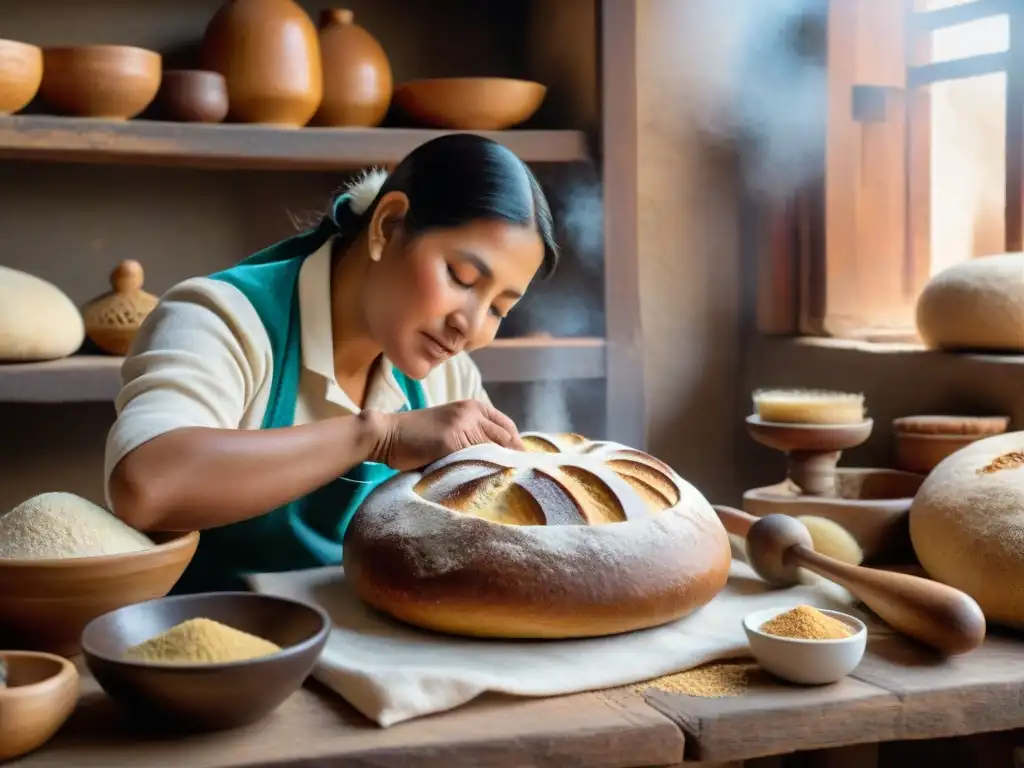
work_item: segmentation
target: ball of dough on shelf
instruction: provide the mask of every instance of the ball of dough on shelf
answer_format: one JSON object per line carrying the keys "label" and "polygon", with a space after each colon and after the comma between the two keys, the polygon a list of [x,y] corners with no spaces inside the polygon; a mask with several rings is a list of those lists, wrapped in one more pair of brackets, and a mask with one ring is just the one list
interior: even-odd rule
{"label": "ball of dough on shelf", "polygon": [[1024,352],[1024,254],[1013,253],[974,258],[946,269],[931,278],[923,290],[917,302],[916,319],[919,335],[929,348],[948,350],[978,350]]}
{"label": "ball of dough on shelf", "polygon": [[77,351],[84,340],[84,323],[80,312],[68,296],[51,283],[24,272],[0,266],[0,362],[26,362],[51,360],[65,357]]}

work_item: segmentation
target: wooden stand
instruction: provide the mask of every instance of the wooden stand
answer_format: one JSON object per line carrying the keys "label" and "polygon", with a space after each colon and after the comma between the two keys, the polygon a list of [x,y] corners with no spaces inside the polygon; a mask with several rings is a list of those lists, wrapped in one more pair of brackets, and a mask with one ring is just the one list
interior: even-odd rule
{"label": "wooden stand", "polygon": [[924,479],[922,475],[880,468],[837,468],[842,451],[862,444],[871,434],[873,423],[870,419],[855,425],[814,425],[780,424],[762,421],[758,416],[749,416],[746,421],[749,434],[762,445],[785,452],[788,459],[787,477],[782,483],[746,490],[743,500],[743,511],[758,517],[774,514],[821,517],[834,521],[850,532],[864,551],[865,560],[901,561],[910,551],[908,515],[913,498]]}

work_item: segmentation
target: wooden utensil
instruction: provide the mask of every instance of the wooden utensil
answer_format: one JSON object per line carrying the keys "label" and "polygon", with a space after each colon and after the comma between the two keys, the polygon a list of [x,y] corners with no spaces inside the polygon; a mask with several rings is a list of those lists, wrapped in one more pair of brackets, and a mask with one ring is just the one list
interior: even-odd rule
{"label": "wooden utensil", "polygon": [[802,524],[787,515],[773,514],[758,518],[731,507],[715,505],[715,510],[726,529],[732,534],[746,538],[749,561],[754,571],[771,585],[788,586],[799,582],[798,568],[805,568],[842,586],[893,628],[947,655],[965,653],[979,646],[985,639],[986,623],[980,607],[971,597],[949,586],[918,577],[845,564],[814,551],[810,534]]}

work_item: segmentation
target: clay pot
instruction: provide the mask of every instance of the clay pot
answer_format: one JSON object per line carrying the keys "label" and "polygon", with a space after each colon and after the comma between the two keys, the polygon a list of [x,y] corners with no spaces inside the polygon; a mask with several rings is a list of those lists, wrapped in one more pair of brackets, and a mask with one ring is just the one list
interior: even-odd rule
{"label": "clay pot", "polygon": [[157,104],[162,115],[168,120],[185,122],[218,123],[224,120],[227,115],[229,107],[226,80],[220,73],[202,70],[168,70],[163,73],[163,81],[157,97]]}
{"label": "clay pot", "polygon": [[42,79],[43,67],[42,50],[36,46],[21,42],[0,39],[0,115],[9,115],[19,111],[29,104],[38,91]]}
{"label": "clay pot", "polygon": [[129,120],[139,114],[152,102],[158,91],[161,80],[162,59],[159,53],[136,47],[112,45],[92,45],[84,46],[48,48],[43,51],[44,67],[40,95],[51,108],[61,114],[73,116]]}
{"label": "clay pot", "polygon": [[110,278],[112,291],[90,301],[82,310],[86,334],[94,344],[108,354],[126,355],[137,332],[148,315],[157,306],[158,298],[142,289],[144,274],[142,267],[136,260],[125,260],[113,271]]}
{"label": "clay pot", "polygon": [[306,12],[292,0],[228,0],[218,11],[208,25],[203,39],[201,56],[204,68],[221,73],[227,81],[230,120],[241,122],[300,127],[308,123],[320,105],[323,91],[322,69],[316,28]]}
{"label": "clay pot", "polygon": [[392,71],[385,51],[376,39],[362,27],[354,23],[354,12],[344,9],[332,9],[321,12],[319,34],[324,83],[323,100],[314,119],[315,124],[323,126],[351,126],[374,127],[382,121],[388,109],[393,91]]}
{"label": "clay pot", "polygon": [[503,78],[464,77],[428,79],[404,83],[395,89],[394,101],[415,123],[436,128],[459,130],[502,130],[526,121],[538,110],[546,94],[546,86],[535,82]]}

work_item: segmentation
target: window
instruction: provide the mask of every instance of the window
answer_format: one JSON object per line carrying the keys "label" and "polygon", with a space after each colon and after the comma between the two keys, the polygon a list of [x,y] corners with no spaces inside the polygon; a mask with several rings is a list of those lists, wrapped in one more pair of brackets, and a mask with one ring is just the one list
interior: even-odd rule
{"label": "window", "polygon": [[1022,167],[1024,163],[1024,0],[830,0],[822,57],[827,61],[827,115],[820,181],[804,186],[771,213],[771,227],[760,263],[758,320],[761,331],[882,340],[915,340],[914,309],[920,290],[931,276],[955,263],[1022,247]]}

